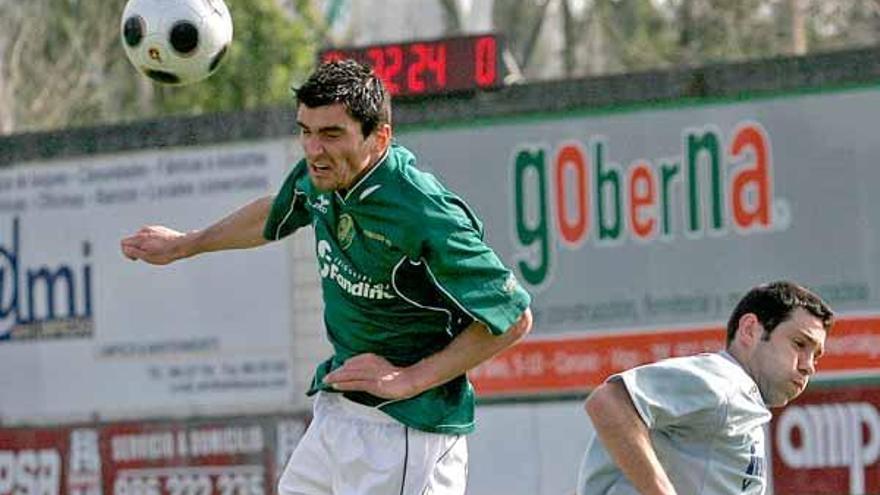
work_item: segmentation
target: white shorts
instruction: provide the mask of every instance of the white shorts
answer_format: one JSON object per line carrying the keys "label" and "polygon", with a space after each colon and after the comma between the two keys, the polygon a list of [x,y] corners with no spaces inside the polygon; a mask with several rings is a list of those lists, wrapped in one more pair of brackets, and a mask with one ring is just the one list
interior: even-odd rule
{"label": "white shorts", "polygon": [[341,394],[319,392],[314,405],[314,416],[307,430],[289,459],[278,484],[278,495],[464,495],[467,475],[467,445],[465,436],[422,432],[406,426],[381,411],[345,399]]}

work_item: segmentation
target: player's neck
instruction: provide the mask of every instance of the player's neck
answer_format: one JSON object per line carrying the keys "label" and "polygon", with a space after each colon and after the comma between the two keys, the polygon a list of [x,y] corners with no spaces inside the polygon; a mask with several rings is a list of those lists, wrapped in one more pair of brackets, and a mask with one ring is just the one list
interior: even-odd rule
{"label": "player's neck", "polygon": [[360,170],[352,179],[347,186],[338,190],[339,194],[344,198],[348,192],[359,184],[362,179],[372,170],[377,166],[384,161],[388,153],[389,148],[387,147],[383,151],[376,156],[371,157],[369,164]]}

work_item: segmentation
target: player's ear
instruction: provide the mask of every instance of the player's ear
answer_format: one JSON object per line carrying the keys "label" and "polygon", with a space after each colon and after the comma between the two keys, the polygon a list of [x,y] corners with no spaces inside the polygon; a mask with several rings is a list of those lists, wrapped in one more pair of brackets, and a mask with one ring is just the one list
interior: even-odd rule
{"label": "player's ear", "polygon": [[754,313],[746,313],[740,317],[738,324],[737,335],[737,339],[748,348],[752,347],[760,340],[763,333],[763,327],[757,317]]}
{"label": "player's ear", "polygon": [[382,123],[374,131],[374,144],[376,153],[382,153],[390,145],[392,137],[392,129],[391,125],[387,123]]}

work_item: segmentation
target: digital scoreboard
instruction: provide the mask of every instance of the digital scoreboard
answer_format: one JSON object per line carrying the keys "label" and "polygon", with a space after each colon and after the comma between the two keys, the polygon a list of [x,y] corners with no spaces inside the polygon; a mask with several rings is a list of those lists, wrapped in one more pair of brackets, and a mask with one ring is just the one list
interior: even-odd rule
{"label": "digital scoreboard", "polygon": [[386,85],[389,92],[395,96],[418,96],[496,88],[502,84],[501,63],[501,46],[499,37],[494,34],[476,35],[355,47],[332,48],[323,50],[320,54],[320,62],[350,58],[371,67]]}

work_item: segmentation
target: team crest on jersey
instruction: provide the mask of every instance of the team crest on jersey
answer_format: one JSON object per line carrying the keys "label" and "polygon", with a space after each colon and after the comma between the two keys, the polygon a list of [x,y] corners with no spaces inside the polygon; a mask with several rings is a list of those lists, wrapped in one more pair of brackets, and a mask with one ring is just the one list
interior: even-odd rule
{"label": "team crest on jersey", "polygon": [[353,241],[355,232],[353,218],[348,214],[342,214],[339,218],[337,228],[337,239],[341,248],[345,250],[349,248]]}

